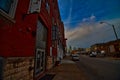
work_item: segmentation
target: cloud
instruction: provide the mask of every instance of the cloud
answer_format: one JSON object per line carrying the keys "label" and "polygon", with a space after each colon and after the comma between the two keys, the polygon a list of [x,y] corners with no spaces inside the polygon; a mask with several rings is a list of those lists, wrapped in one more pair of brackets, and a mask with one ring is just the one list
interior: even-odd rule
{"label": "cloud", "polygon": [[69,40],[82,39],[80,38],[86,37],[86,36],[98,31],[101,27],[102,28],[103,27],[99,24],[94,24],[96,23],[92,24],[89,24],[85,23],[83,24],[79,24],[75,29],[71,29],[67,30],[66,35],[67,38],[69,38]]}
{"label": "cloud", "polygon": [[90,18],[90,20],[94,20],[96,17],[92,14]]}
{"label": "cloud", "polygon": [[91,16],[87,18],[83,18],[82,21],[84,22],[89,21],[93,21],[97,18],[96,17],[93,13]]}
{"label": "cloud", "polygon": [[87,18],[83,18],[82,22],[83,21],[84,22],[90,20]]}
{"label": "cloud", "polygon": [[[99,22],[81,22],[83,23],[79,23],[74,29],[72,28],[73,29],[69,28],[71,27],[67,28],[66,29],[65,35],[68,40],[67,39],[68,46],[70,45],[80,47],[88,47],[96,43],[100,43],[105,42],[110,40],[114,40],[115,38],[112,27],[108,25],[104,24],[100,24]],[[116,20],[107,21],[105,22],[109,22],[113,24],[118,24],[120,21],[120,19],[114,19]],[[92,20],[96,19],[94,18],[96,17],[92,15],[89,19]]]}

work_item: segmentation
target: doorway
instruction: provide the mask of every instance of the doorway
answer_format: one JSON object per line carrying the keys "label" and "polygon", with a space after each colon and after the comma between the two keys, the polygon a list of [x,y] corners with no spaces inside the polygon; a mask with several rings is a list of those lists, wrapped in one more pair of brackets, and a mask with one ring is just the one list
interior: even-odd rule
{"label": "doorway", "polygon": [[45,64],[46,60],[46,50],[47,36],[47,30],[45,26],[40,22],[40,21],[39,19],[37,26],[36,40],[36,48],[35,61],[35,75],[36,77],[45,71],[45,66],[46,68]]}

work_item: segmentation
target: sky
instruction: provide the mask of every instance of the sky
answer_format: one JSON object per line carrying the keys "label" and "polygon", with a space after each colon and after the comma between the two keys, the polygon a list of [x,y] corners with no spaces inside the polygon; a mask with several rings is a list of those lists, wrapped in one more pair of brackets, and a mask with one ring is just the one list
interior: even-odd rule
{"label": "sky", "polygon": [[[116,26],[115,27],[116,33],[117,31],[118,38],[120,38],[120,0],[58,0],[58,2],[60,13],[61,18],[64,24],[65,30],[65,36],[67,39],[67,46],[70,46],[78,48],[87,48],[94,44],[99,43],[103,43],[111,41],[116,39],[113,29],[112,25]],[[99,23],[102,22],[106,22],[102,24]]]}

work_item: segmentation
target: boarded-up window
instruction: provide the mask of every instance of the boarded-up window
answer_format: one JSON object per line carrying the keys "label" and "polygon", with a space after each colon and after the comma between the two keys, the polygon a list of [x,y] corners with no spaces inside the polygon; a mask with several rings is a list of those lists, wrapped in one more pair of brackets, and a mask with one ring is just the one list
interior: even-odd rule
{"label": "boarded-up window", "polygon": [[39,14],[41,5],[41,0],[30,0],[29,13],[30,13],[38,12]]}
{"label": "boarded-up window", "polygon": [[47,30],[43,24],[39,21],[38,20],[37,29],[36,44],[36,47],[39,48],[44,48],[45,49],[46,48],[47,36]]}

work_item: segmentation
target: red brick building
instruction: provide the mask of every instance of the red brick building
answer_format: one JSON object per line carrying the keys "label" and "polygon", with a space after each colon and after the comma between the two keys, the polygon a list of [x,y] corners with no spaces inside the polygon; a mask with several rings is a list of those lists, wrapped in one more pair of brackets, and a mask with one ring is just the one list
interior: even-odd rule
{"label": "red brick building", "polygon": [[65,51],[66,42],[65,41],[64,30],[64,26],[61,20],[57,0],[0,0],[0,38],[1,36],[0,43],[0,79],[7,80],[14,80],[12,79],[19,80],[21,79],[26,80],[37,80],[43,75],[46,70],[52,68],[59,57],[62,58],[63,55]]}

